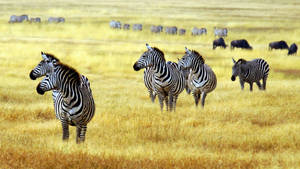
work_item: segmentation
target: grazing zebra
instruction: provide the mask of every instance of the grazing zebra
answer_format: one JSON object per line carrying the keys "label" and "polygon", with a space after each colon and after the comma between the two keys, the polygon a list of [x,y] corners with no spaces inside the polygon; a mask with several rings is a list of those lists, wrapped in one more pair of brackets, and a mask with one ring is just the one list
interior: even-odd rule
{"label": "grazing zebra", "polygon": [[199,29],[196,27],[194,27],[191,32],[192,32],[192,35],[195,36],[205,34],[207,34],[207,29],[205,28],[199,28]]}
{"label": "grazing zebra", "polygon": [[[268,63],[265,60],[261,59],[254,59],[250,61],[247,61],[243,59],[238,59],[240,60],[236,61],[232,58],[232,60],[234,64],[232,68],[232,75],[231,80],[234,81],[235,81],[236,76],[239,76],[241,88],[243,91],[244,87],[244,83],[246,82],[249,83],[250,87],[250,91],[252,91],[253,87],[253,83],[255,82],[260,90],[265,90],[266,88],[266,83],[269,71],[269,67]],[[263,81],[263,86],[261,86],[260,80],[262,79]]]}
{"label": "grazing zebra", "polygon": [[166,27],[165,29],[165,33],[168,34],[174,34],[172,35],[177,34],[177,27],[175,26],[171,26],[173,27]]}
{"label": "grazing zebra", "polygon": [[[95,109],[94,102],[92,96],[92,92],[90,88],[90,83],[86,77],[77,73],[80,79],[79,83],[80,92],[78,96],[87,100],[82,102],[81,103],[82,99],[73,99],[78,95],[65,96],[65,94],[61,89],[53,90],[53,98],[55,111],[57,119],[61,120],[63,132],[63,140],[67,140],[69,137],[69,125],[77,127],[77,137],[76,139],[77,143],[83,142],[86,130],[86,125],[89,120],[93,117]],[[59,67],[59,65],[62,65],[56,57],[50,54],[42,53],[43,60],[32,70],[30,74],[30,78],[34,80],[38,77],[44,76],[46,74],[53,72],[53,68],[52,64],[55,63],[58,65],[54,68]],[[68,74],[75,69],[70,68],[70,71],[65,74]],[[77,115],[75,111],[80,111]],[[37,88],[38,91],[42,92]]]}
{"label": "grazing zebra", "polygon": [[217,82],[216,76],[212,69],[206,64],[202,56],[196,51],[192,51],[186,48],[185,47],[186,52],[184,56],[179,60],[179,64],[181,68],[186,69],[190,69],[190,73],[188,79],[188,85],[194,97],[196,106],[198,106],[198,103],[201,97],[202,97],[201,103],[203,108],[205,103],[205,99],[208,93],[212,91],[216,88]]}
{"label": "grazing zebra", "polygon": [[226,37],[228,33],[228,29],[226,28],[218,28],[214,27],[214,35],[217,36],[222,37]]}
{"label": "grazing zebra", "polygon": [[143,27],[143,25],[141,24],[134,24],[132,30],[137,31],[142,31]]}
{"label": "grazing zebra", "polygon": [[48,23],[64,23],[65,22],[65,18],[61,17],[49,17],[48,19]]}
{"label": "grazing zebra", "polygon": [[176,109],[176,102],[179,94],[184,90],[185,84],[185,80],[183,74],[179,71],[178,66],[172,63],[167,65],[164,55],[164,53],[157,48],[153,48],[146,44],[148,50],[144,52],[138,60],[133,66],[134,70],[137,71],[143,68],[150,68],[153,73],[153,79],[152,84],[154,91],[158,96],[160,104],[161,110],[162,112],[163,108],[163,103],[165,100],[166,107],[171,111]]}

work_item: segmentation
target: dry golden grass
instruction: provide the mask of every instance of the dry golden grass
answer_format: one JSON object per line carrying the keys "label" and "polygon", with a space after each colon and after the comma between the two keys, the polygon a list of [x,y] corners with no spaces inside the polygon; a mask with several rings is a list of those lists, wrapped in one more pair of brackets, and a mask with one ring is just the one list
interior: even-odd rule
{"label": "dry golden grass", "polygon": [[[56,0],[47,2],[40,0],[19,1],[15,0],[1,0],[0,5],[0,134],[0,168],[155,168],[299,168],[300,164],[300,96],[299,92],[300,88],[300,56],[287,56],[287,51],[267,51],[268,42],[285,39],[289,45],[294,42],[300,45],[299,1],[295,0],[282,1],[278,0],[269,1],[251,0],[238,1],[232,0],[190,1],[102,1],[90,0],[86,1]],[[184,92],[179,96],[176,112],[161,112],[157,101],[153,104],[150,100],[143,82],[143,72],[134,72],[132,66],[146,48],[145,43],[158,47],[165,52],[167,60],[175,61],[184,54],[184,46],[194,49],[201,53],[217,75],[218,83],[216,90],[207,96],[205,109],[195,108],[193,98]],[[85,143],[80,145],[75,144],[75,128],[71,127],[69,142],[63,142],[60,122],[55,117],[50,91],[43,96],[38,95],[35,90],[38,81],[30,81],[29,72],[41,60],[40,51],[53,53],[65,63],[70,65],[89,78],[96,105],[96,115],[89,124]],[[238,83],[230,81],[232,61],[232,57],[237,59],[242,57],[248,60],[259,57],[267,60],[271,68],[266,92],[258,91],[257,86],[251,94],[248,84],[242,92]],[[228,45],[232,39],[246,38],[253,47],[253,51],[222,49],[212,50],[213,26],[229,27],[229,35],[225,40]],[[10,15],[24,13],[34,16],[41,16],[43,21],[50,16],[66,16],[66,24],[31,24],[27,23],[17,24],[7,24]],[[174,25],[189,30],[186,36],[155,35],[150,33],[149,28],[151,24]],[[112,19],[130,23],[144,23],[144,32],[110,30],[108,23]],[[193,26],[208,28],[208,36],[192,37],[190,32]]]}

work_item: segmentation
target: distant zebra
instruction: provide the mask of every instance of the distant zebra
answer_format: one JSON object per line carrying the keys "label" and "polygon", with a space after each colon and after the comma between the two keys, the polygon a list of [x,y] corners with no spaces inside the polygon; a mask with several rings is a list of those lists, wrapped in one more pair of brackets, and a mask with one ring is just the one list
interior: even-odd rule
{"label": "distant zebra", "polygon": [[186,52],[184,56],[179,60],[179,64],[181,68],[186,69],[190,69],[190,73],[188,79],[188,85],[191,90],[192,94],[193,94],[196,106],[198,106],[198,102],[202,96],[201,104],[203,108],[204,107],[205,101],[205,99],[208,93],[212,92],[216,87],[217,83],[217,79],[215,74],[211,68],[206,64],[202,56],[196,51],[185,48]]}
{"label": "distant zebra", "polygon": [[120,21],[116,21],[112,20],[112,22],[111,20],[109,24],[112,29],[121,29],[122,27],[122,25]]}
{"label": "distant zebra", "polygon": [[170,34],[174,35],[177,34],[177,27],[175,26],[171,26],[173,27],[165,27],[165,32],[166,34]]}
{"label": "distant zebra", "polygon": [[163,28],[160,24],[159,26],[151,25],[150,30],[152,33],[159,33],[163,31]]}
{"label": "distant zebra", "polygon": [[[92,92],[90,88],[90,84],[88,80],[85,76],[78,74],[74,69],[67,66],[59,62],[57,58],[50,54],[42,53],[44,60],[41,61],[36,68],[31,71],[30,76],[33,80],[44,75],[46,72],[47,76],[38,86],[36,91],[40,94],[42,94],[46,91],[53,90],[53,96],[54,106],[57,118],[61,121],[63,130],[63,140],[67,140],[69,137],[69,125],[77,127],[77,133],[76,142],[79,143],[85,141],[85,135],[87,123],[91,120],[94,115],[95,108],[94,101],[92,97]],[[67,78],[61,78],[63,77],[69,77]],[[49,86],[47,85],[52,84]]]}
{"label": "distant zebra", "polygon": [[[266,88],[266,82],[268,77],[269,71],[269,66],[267,62],[265,60],[261,59],[254,59],[250,61],[247,61],[243,59],[238,59],[240,60],[236,61],[232,58],[232,60],[234,64],[232,68],[232,75],[231,80],[235,82],[236,76],[239,76],[241,88],[243,91],[245,82],[249,83],[251,92],[253,89],[253,83],[255,82],[260,90],[265,90]],[[261,86],[260,80],[262,79],[263,81],[263,86]]]}
{"label": "distant zebra", "polygon": [[218,28],[214,27],[214,35],[217,36],[222,37],[226,37],[228,33],[228,29],[226,28]]}
{"label": "distant zebra", "polygon": [[129,30],[130,28],[130,24],[124,24],[123,27],[124,30]]}
{"label": "distant zebra", "polygon": [[142,31],[143,27],[143,25],[141,24],[133,24],[132,30],[137,31]]}
{"label": "distant zebra", "polygon": [[176,102],[179,94],[184,90],[185,84],[185,80],[183,74],[179,70],[177,65],[169,62],[167,65],[164,55],[164,53],[157,48],[153,48],[146,44],[148,50],[143,53],[139,59],[134,63],[133,67],[135,71],[148,67],[153,71],[153,78],[152,85],[155,92],[158,96],[160,104],[161,110],[162,112],[163,108],[163,103],[165,100],[166,107],[171,111],[176,109]]}
{"label": "distant zebra", "polygon": [[205,28],[199,28],[199,29],[196,27],[195,26],[192,30],[192,35],[195,36],[200,35],[207,34],[207,29]]}
{"label": "distant zebra", "polygon": [[179,35],[185,35],[186,31],[186,30],[181,28],[180,30],[179,28]]}
{"label": "distant zebra", "polygon": [[48,23],[64,23],[65,22],[65,18],[61,17],[49,17],[48,19]]}
{"label": "distant zebra", "polygon": [[30,17],[30,21],[29,19],[30,23],[40,23],[41,22],[41,18],[39,17],[35,17],[37,18],[32,17],[31,19]]}
{"label": "distant zebra", "polygon": [[11,18],[10,16],[9,23],[19,23],[24,21],[28,21],[29,19],[28,15],[25,14],[20,16],[12,15]]}

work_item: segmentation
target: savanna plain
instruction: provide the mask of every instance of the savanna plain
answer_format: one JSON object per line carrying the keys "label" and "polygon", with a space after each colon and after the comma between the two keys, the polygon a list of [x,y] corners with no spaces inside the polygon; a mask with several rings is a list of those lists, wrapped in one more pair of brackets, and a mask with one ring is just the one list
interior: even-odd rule
{"label": "savanna plain", "polygon": [[[208,1],[188,0],[184,1],[172,0],[161,1],[157,0],[98,1],[58,0],[49,1],[35,0],[0,0],[0,162],[0,168],[145,168],[300,168],[300,55],[287,56],[287,50],[279,51],[268,51],[268,43],[272,41],[285,40],[289,45],[293,43],[300,45],[300,2],[296,0],[222,0],[212,0]],[[184,91],[179,96],[176,112],[160,111],[158,100],[151,102],[143,80],[143,71],[135,72],[132,67],[134,63],[146,49],[145,42],[164,51],[166,59],[175,62],[184,55],[184,47],[198,51],[215,72],[218,80],[217,88],[207,96],[205,108],[195,107],[193,97]],[[96,114],[88,126],[85,143],[77,145],[75,141],[75,127],[70,127],[70,140],[63,143],[61,124],[55,117],[51,92],[41,96],[35,90],[40,78],[34,81],[29,78],[29,73],[41,60],[40,51],[51,53],[89,78],[96,106]],[[249,85],[245,85],[244,91],[240,90],[239,81],[230,81],[232,62],[231,58],[250,60],[256,58],[263,58],[270,64],[270,71],[266,91],[259,91],[256,85],[253,92],[249,92]],[[227,27],[229,31],[225,41],[229,46],[231,40],[246,38],[252,47],[252,51],[228,48],[212,50],[213,27]],[[159,34],[151,34],[150,24],[176,27],[188,29],[186,36]],[[144,29],[140,32],[109,29],[109,20],[119,20],[123,23],[143,23]],[[14,14],[18,15],[25,14],[34,17],[41,17],[43,23],[28,23],[8,24],[9,17]],[[191,37],[191,30],[194,26],[207,28],[207,35]],[[49,24],[45,21],[51,16],[61,16],[66,18],[66,22],[61,24]]]}

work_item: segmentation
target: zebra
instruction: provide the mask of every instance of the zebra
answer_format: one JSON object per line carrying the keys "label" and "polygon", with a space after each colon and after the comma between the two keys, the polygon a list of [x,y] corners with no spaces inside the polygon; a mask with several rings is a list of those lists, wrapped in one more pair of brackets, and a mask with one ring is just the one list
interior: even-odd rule
{"label": "zebra", "polygon": [[226,37],[228,33],[228,29],[226,28],[218,28],[214,27],[214,35],[217,36],[222,37]]}
{"label": "zebra", "polygon": [[[53,95],[54,107],[56,115],[56,118],[60,120],[62,125],[63,133],[63,140],[68,140],[69,136],[69,125],[78,127],[77,128],[77,137],[76,139],[77,143],[83,142],[86,130],[86,125],[83,121],[77,122],[79,121],[74,118],[82,118],[79,116],[69,117],[67,113],[69,112],[73,112],[74,108],[76,109],[76,105],[73,106],[73,107],[69,107],[73,105],[69,105],[65,103],[71,99],[65,97],[63,92],[62,91],[57,89],[58,90],[53,90],[52,97]],[[31,79],[34,80],[39,77],[46,75],[53,71],[53,66],[50,64],[56,63],[60,63],[58,59],[54,56],[50,54],[44,53],[42,51],[42,54],[43,60],[31,71],[30,76]],[[88,115],[86,110],[90,110],[90,114],[88,118],[92,118],[94,114],[95,109],[94,102],[92,96],[92,92],[90,88],[90,84],[87,77],[80,75],[80,86],[85,93],[90,95],[89,97],[85,97],[90,105],[90,107],[87,107],[87,105],[83,106],[83,113],[85,113]],[[88,121],[88,119],[85,120]]]}
{"label": "zebra", "polygon": [[199,28],[199,29],[196,27],[194,27],[191,32],[192,32],[192,35],[195,36],[205,34],[207,34],[207,29],[205,28]]}
{"label": "zebra", "polygon": [[217,79],[215,74],[211,68],[206,64],[203,58],[197,51],[193,50],[192,51],[185,47],[185,55],[179,60],[179,64],[182,69],[190,69],[190,71],[188,79],[188,85],[194,97],[196,107],[197,105],[198,107],[198,103],[201,97],[202,97],[201,102],[202,107],[204,107],[205,101],[205,99],[208,93],[212,92],[216,87],[217,83]]}
{"label": "zebra", "polygon": [[12,15],[9,20],[9,23],[19,23],[24,21],[28,21],[29,19],[28,15],[26,14],[24,14],[20,16]]}
{"label": "zebra", "polygon": [[49,17],[48,19],[48,23],[64,23],[65,22],[65,18],[61,17]]}
{"label": "zebra", "polygon": [[133,24],[133,26],[132,30],[137,31],[142,31],[143,25],[141,24]]}
{"label": "zebra", "polygon": [[174,108],[174,112],[176,109],[176,102],[179,94],[184,90],[185,84],[185,80],[183,74],[179,70],[174,64],[167,64],[164,55],[162,51],[155,47],[153,48],[146,44],[147,49],[135,63],[132,68],[136,71],[138,71],[143,68],[149,68],[153,71],[152,82],[152,86],[159,99],[161,111],[163,111],[163,102],[165,101],[166,106],[171,112]]}
{"label": "zebra", "polygon": [[[235,82],[236,76],[239,76],[241,88],[243,91],[245,82],[249,83],[251,92],[253,89],[253,82],[255,82],[260,90],[266,90],[266,82],[268,77],[269,71],[269,67],[268,63],[264,60],[260,58],[251,60],[252,61],[247,61],[243,59],[238,59],[240,60],[236,61],[232,58],[233,64],[234,64],[232,68],[232,75],[231,80]],[[261,86],[260,80],[262,79],[263,81],[263,85]]]}
{"label": "zebra", "polygon": [[179,30],[179,35],[185,35],[186,31],[187,30],[182,28],[180,29]]}

